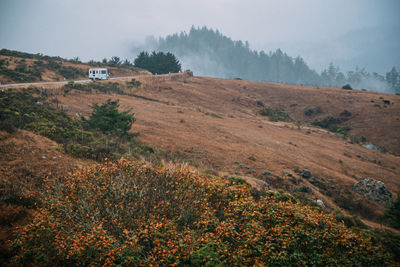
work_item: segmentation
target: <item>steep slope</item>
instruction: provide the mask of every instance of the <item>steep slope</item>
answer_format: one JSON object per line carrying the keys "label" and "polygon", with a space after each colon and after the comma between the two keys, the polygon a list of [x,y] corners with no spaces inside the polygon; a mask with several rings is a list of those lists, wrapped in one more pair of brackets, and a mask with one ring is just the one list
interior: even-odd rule
{"label": "steep slope", "polygon": [[9,248],[6,241],[11,239],[16,226],[26,223],[34,207],[34,203],[37,199],[37,192],[43,188],[45,177],[60,177],[77,168],[91,165],[95,162],[73,158],[58,151],[56,143],[44,137],[36,135],[28,131],[20,130],[12,134],[0,131],[0,205],[1,209],[0,216],[0,259],[7,258],[9,253]]}

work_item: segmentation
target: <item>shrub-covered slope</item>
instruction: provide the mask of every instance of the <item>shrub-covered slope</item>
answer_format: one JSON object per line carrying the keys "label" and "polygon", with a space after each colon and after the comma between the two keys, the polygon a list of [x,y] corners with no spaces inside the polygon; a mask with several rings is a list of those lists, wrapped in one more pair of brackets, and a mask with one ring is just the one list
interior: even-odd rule
{"label": "shrub-covered slope", "polygon": [[87,79],[89,68],[103,67],[108,68],[109,72],[112,77],[119,76],[129,76],[148,73],[147,71],[134,67],[133,64],[128,61],[123,62],[117,57],[113,57],[109,60],[105,59],[101,62],[90,61],[86,63],[80,61],[79,58],[71,59],[64,59],[60,57],[48,56],[40,54],[34,54],[10,50],[4,49],[0,49],[0,82],[3,84],[36,82],[43,81],[57,81],[81,79]]}
{"label": "shrub-covered slope", "polygon": [[329,266],[345,265],[362,266],[370,265],[375,266],[390,265],[392,260],[381,247],[373,243],[369,237],[349,229],[329,215],[310,207],[289,201],[278,200],[272,192],[261,193],[253,190],[239,179],[224,179],[217,177],[202,177],[184,170],[156,169],[123,159],[115,163],[107,162],[102,166],[79,170],[69,176],[47,182],[47,190],[44,196],[43,206],[36,210],[33,222],[18,230],[18,238],[13,244],[18,254],[12,259],[18,264],[59,265],[151,265],[186,265],[203,266],[225,265],[229,266],[242,265],[296,266],[300,265]]}

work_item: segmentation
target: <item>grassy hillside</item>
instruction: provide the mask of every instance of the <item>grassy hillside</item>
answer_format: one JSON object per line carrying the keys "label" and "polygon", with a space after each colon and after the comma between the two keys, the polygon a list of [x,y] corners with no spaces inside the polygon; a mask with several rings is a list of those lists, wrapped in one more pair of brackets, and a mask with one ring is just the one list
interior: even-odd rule
{"label": "grassy hillside", "polygon": [[33,54],[3,49],[0,52],[0,81],[2,84],[17,83],[36,82],[43,81],[43,82],[68,80],[84,79],[88,79],[88,72],[89,68],[98,67],[104,67],[108,68],[111,77],[136,75],[140,73],[148,73],[148,72],[135,67],[131,64],[126,63],[109,61],[104,62],[97,62],[93,61],[86,63],[84,63],[76,59],[69,60],[58,57],[54,57],[37,54]]}
{"label": "grassy hillside", "polygon": [[[86,84],[73,83],[65,85],[47,86],[35,92],[42,91],[45,101],[76,118],[77,113],[89,118],[93,103],[102,103],[110,99],[119,99],[121,111],[133,109],[137,120],[131,132],[141,132],[138,140],[153,147],[140,149],[135,146],[122,148],[122,154],[139,154],[145,151],[151,161],[157,161],[161,158],[170,159],[178,158],[191,164],[206,174],[237,175],[244,177],[260,188],[282,188],[291,192],[296,192],[314,200],[322,199],[329,210],[341,209],[355,215],[380,223],[385,206],[356,193],[351,187],[363,178],[372,178],[382,181],[394,195],[400,190],[398,175],[399,157],[369,149],[363,146],[368,141],[395,154],[399,147],[397,132],[399,125],[399,96],[379,94],[353,90],[297,86],[195,77],[184,73],[158,76],[144,75],[120,80],[111,83],[106,81]],[[93,146],[79,135],[76,141],[84,146],[82,152]],[[310,169],[312,178],[307,179],[299,175],[302,169]],[[96,145],[105,148],[107,144],[103,137]],[[298,190],[304,187],[311,188],[304,193]],[[259,115],[262,110],[267,111],[265,116]],[[377,102],[383,102],[382,106],[376,108]],[[82,129],[77,125],[78,136]],[[314,122],[319,122],[319,126],[313,126]],[[118,151],[119,144],[114,142]]]}
{"label": "grassy hillside", "polygon": [[301,205],[274,192],[261,192],[253,190],[241,179],[198,176],[184,169],[173,171],[161,168],[156,169],[123,159],[115,163],[106,161],[103,166],[79,170],[71,175],[47,182],[42,204],[35,212],[33,221],[18,230],[18,238],[13,244],[16,251],[13,261],[18,264],[97,265],[178,265],[182,266],[249,265],[289,266],[308,265],[326,266],[349,265],[381,265],[388,266],[393,264],[393,258],[367,234],[350,230],[331,216],[310,207]]}
{"label": "grassy hillside", "polygon": [[[112,81],[44,85],[40,87],[0,91],[0,192],[1,218],[0,241],[13,240],[18,232],[17,242],[1,242],[0,256],[16,263],[102,264],[128,264],[147,265],[154,262],[184,265],[237,265],[241,262],[248,264],[297,265],[308,262],[318,265],[377,265],[400,260],[399,238],[394,233],[365,230],[385,227],[381,216],[386,206],[355,192],[351,187],[362,178],[373,178],[382,181],[394,195],[400,190],[398,176],[399,156],[399,96],[336,88],[324,88],[195,77],[187,73],[165,75],[143,75]],[[126,114],[134,111],[135,122],[127,135],[88,123],[95,104],[119,103],[118,112]],[[157,168],[170,165],[170,161],[189,164],[192,171]],[[122,157],[146,161],[147,167],[130,160],[117,161]],[[382,149],[378,152],[363,146],[371,142]],[[303,177],[302,169],[310,170],[310,177]],[[316,205],[317,199],[324,202],[324,209]],[[138,131],[139,137],[127,138]],[[75,169],[95,164],[88,169]],[[17,232],[15,225],[22,225]]]}

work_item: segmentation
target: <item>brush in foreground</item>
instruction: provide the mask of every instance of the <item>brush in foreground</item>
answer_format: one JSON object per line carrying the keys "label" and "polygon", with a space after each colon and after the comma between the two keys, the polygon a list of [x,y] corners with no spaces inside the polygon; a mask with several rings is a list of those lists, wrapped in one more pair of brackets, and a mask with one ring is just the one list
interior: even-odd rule
{"label": "brush in foreground", "polygon": [[301,265],[328,266],[346,265],[357,266],[380,266],[391,263],[391,257],[365,235],[346,228],[343,223],[338,223],[333,217],[315,209],[289,201],[281,202],[274,198],[273,193],[255,196],[254,192],[246,183],[217,177],[201,177],[186,170],[173,171],[161,168],[153,168],[123,159],[115,163],[106,162],[103,166],[80,170],[71,175],[48,182],[42,207],[37,210],[32,222],[18,231],[18,237],[13,245],[18,253],[13,260],[18,264],[51,265],[180,265],[208,266],[223,265],[231,266],[242,265],[297,266]]}

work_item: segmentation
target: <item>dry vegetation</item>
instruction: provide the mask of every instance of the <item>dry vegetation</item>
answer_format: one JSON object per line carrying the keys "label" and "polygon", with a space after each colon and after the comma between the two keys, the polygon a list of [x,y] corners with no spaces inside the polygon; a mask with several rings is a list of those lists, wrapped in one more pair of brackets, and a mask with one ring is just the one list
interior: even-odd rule
{"label": "dry vegetation", "polygon": [[[242,190],[239,207],[227,207],[227,213],[236,213],[244,205],[251,205],[251,212],[259,210],[264,205],[272,205],[277,211],[288,212],[293,216],[301,211],[311,215],[310,223],[330,220],[329,216],[290,202],[276,202],[268,196],[263,196],[262,204],[253,201],[254,196],[246,185],[234,185],[226,179],[232,175],[241,176],[260,191],[267,189],[284,189],[293,193],[303,203],[315,205],[315,199],[323,199],[326,213],[338,209],[347,214],[360,216],[369,226],[379,229],[384,206],[355,193],[351,188],[359,179],[370,178],[381,180],[394,194],[400,190],[399,170],[400,162],[400,96],[334,88],[323,88],[197,77],[184,73],[157,76],[137,75],[111,83],[107,81],[86,84],[50,85],[39,90],[45,97],[45,101],[75,117],[78,112],[88,118],[93,103],[102,103],[109,99],[119,99],[121,111],[133,109],[136,121],[130,132],[140,132],[139,141],[155,148],[156,153],[151,152],[145,159],[155,165],[171,161],[188,162],[201,176],[194,176],[187,173],[173,177],[192,182],[193,177],[210,184],[199,191],[221,186],[227,190],[219,200],[228,201],[230,190]],[[230,243],[219,242],[231,231],[228,224],[222,224],[220,231],[207,235],[205,231],[193,232],[179,225],[180,214],[172,224],[147,224],[152,245],[148,247],[141,238],[141,234],[122,221],[96,228],[82,228],[88,225],[78,225],[73,236],[84,242],[99,245],[110,256],[101,253],[94,256],[93,261],[104,263],[108,261],[131,263],[133,254],[138,260],[137,264],[147,264],[154,260],[158,262],[188,264],[204,264],[203,254],[214,255],[212,263],[236,264],[232,260],[267,263],[285,264],[282,258],[291,246],[297,246],[296,240],[280,239],[279,250],[274,262],[269,256],[250,257],[256,248],[245,249],[246,241],[234,248]],[[56,150],[57,145],[51,141],[24,131],[18,131],[13,134],[2,133],[0,143],[3,152],[1,173],[1,182],[25,180],[23,189],[38,181],[40,186],[46,173],[51,172],[58,178],[77,165],[87,166],[89,162],[72,158]],[[46,216],[55,209],[81,204],[73,201],[81,198],[75,195],[71,202],[48,192],[46,202],[51,204],[33,212],[30,207],[21,210],[19,204],[6,204],[4,214],[10,217],[4,225],[3,238],[7,239],[14,225],[26,223],[26,215],[34,213],[35,221],[21,231],[20,241],[29,240],[36,242],[31,234],[41,225],[46,224],[53,239],[61,233],[56,229],[72,227],[72,222],[62,217]],[[84,264],[89,252],[72,238],[59,241],[52,249],[52,260],[65,264]],[[78,184],[94,186],[102,179],[131,166],[152,173],[158,170],[139,167],[136,163],[121,162],[115,165],[81,171],[70,178]],[[366,252],[372,249],[368,240],[333,222],[330,226],[317,227],[314,234],[318,238],[327,228],[335,230],[324,241],[336,246],[330,240],[341,238],[355,246],[364,246]],[[306,222],[293,220],[293,225],[283,219],[268,231],[258,220],[270,211],[246,220],[260,232],[281,231],[288,235],[296,235],[288,229]],[[221,218],[209,212],[213,203],[206,197],[203,202],[211,207],[197,207],[196,224],[207,216],[221,223]],[[261,254],[274,245],[252,232],[245,231],[234,236],[240,240],[252,237],[264,243]],[[177,241],[172,234],[188,236],[187,243],[173,252],[163,252],[170,240],[175,247]],[[360,251],[344,251],[335,247],[325,256],[330,257],[336,253],[344,254],[342,264],[354,261],[350,253],[365,253]],[[15,245],[22,249],[18,256],[25,260],[30,248],[25,248],[23,242]],[[375,151],[362,146],[365,141],[381,147],[385,152]],[[315,122],[334,122],[324,129],[311,125]],[[302,169],[310,169],[311,177],[306,179],[300,174]],[[105,175],[98,179],[91,174],[96,171]],[[161,244],[156,243],[158,234],[164,235]],[[127,229],[126,233],[115,233],[116,228]],[[152,202],[147,213],[152,214],[155,209]],[[268,110],[265,117],[259,114],[262,109]],[[129,242],[140,245],[134,251]],[[311,260],[299,257],[297,263]],[[239,223],[234,215],[230,224]],[[384,255],[375,251],[376,259]],[[134,151],[124,152],[127,156],[133,155]],[[202,241],[197,240],[202,235],[207,237]],[[214,174],[223,177],[210,179]],[[69,262],[62,262],[69,254]],[[118,201],[125,205],[123,196]],[[62,186],[71,186],[63,180]],[[105,194],[97,189],[93,193]],[[349,224],[359,224],[355,219]],[[127,254],[122,256],[121,247]],[[158,176],[149,175],[149,180]],[[247,256],[239,251],[248,251]],[[140,258],[144,255],[152,255],[147,258]],[[188,243],[194,244],[189,250]],[[166,211],[162,216],[170,216]],[[164,208],[166,203],[160,202]]]}
{"label": "dry vegetation", "polygon": [[350,230],[330,216],[309,207],[300,205],[289,200],[284,201],[271,191],[261,194],[239,179],[227,179],[202,177],[191,173],[184,169],[173,171],[161,168],[154,169],[123,159],[116,163],[105,162],[105,166],[80,170],[70,176],[48,183],[43,200],[46,204],[36,211],[32,222],[18,230],[18,238],[12,243],[18,253],[12,260],[18,264],[94,265],[98,266],[125,265],[143,266],[156,265],[188,266],[237,265],[251,265],[292,266],[305,264],[331,266],[341,265],[392,264],[394,259],[379,245],[375,244],[368,235]]}
{"label": "dry vegetation", "polygon": [[[350,186],[361,179],[369,177],[383,181],[392,192],[398,192],[400,184],[398,174],[399,158],[389,153],[382,153],[368,149],[357,143],[364,136],[367,141],[374,143],[393,153],[398,153],[399,147],[398,131],[400,123],[399,119],[400,107],[397,103],[400,97],[395,95],[384,95],[354,90],[350,91],[333,88],[304,87],[254,82],[195,77],[180,74],[157,76],[138,76],[134,78],[142,83],[138,88],[125,88],[126,79],[120,85],[127,95],[111,95],[116,99],[120,99],[121,108],[125,110],[132,108],[136,115],[137,121],[132,130],[141,132],[140,140],[161,150],[181,155],[185,159],[206,172],[211,171],[260,178],[279,188],[284,188],[291,191],[301,185],[313,187],[313,198],[322,198],[329,208],[342,208],[376,220],[383,211],[383,207],[354,193]],[[78,112],[88,115],[90,111],[89,105],[94,102],[100,103],[109,98],[109,94],[72,91],[65,95],[59,95],[55,96],[72,115]],[[351,126],[347,137],[314,127],[307,123],[329,116],[338,117],[345,109],[353,115],[342,124]],[[256,114],[263,108],[260,103],[267,107],[283,110],[292,118],[293,122],[270,122],[268,118]],[[311,183],[296,173],[304,168],[309,169],[317,182]],[[310,107],[319,106],[321,110],[310,119],[304,112]],[[383,102],[382,98],[392,103],[378,110],[370,100]],[[261,175],[265,171],[271,172],[275,176]],[[284,176],[285,171],[293,173],[293,177]],[[81,102],[82,97],[88,102]],[[276,181],[276,176],[283,179]]]}

